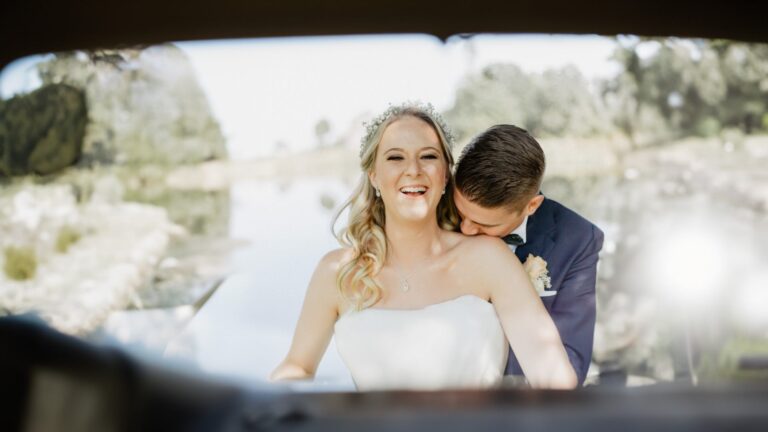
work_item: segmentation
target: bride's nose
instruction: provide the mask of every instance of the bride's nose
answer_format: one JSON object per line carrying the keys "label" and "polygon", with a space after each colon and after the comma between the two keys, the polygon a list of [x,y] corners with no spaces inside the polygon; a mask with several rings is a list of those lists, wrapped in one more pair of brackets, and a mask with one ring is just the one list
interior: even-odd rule
{"label": "bride's nose", "polygon": [[407,163],[407,164],[405,168],[405,173],[413,176],[417,176],[421,171],[421,167],[420,162],[418,158],[410,158]]}

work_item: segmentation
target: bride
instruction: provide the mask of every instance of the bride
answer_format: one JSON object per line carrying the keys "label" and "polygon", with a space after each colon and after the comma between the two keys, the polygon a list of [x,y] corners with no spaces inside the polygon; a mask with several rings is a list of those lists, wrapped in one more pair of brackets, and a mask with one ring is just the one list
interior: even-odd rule
{"label": "bride", "polygon": [[577,380],[555,327],[514,253],[499,238],[479,236],[468,237],[454,231],[459,221],[453,204],[452,139],[438,114],[429,106],[407,104],[391,107],[369,125],[360,150],[363,177],[349,201],[349,224],[338,237],[344,247],[330,252],[321,259],[310,282],[288,355],[269,376],[273,380],[312,378],[333,334],[340,354],[351,373],[358,390],[401,388],[416,389],[475,388],[499,385],[511,345],[530,385],[539,388],[575,388]]}

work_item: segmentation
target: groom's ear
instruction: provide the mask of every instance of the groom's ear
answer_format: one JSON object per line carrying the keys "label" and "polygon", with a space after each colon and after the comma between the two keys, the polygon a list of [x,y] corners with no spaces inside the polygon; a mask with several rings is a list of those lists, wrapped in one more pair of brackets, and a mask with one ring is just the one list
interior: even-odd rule
{"label": "groom's ear", "polygon": [[535,212],[544,201],[544,195],[538,194],[532,198],[525,207],[524,212],[529,216],[535,213]]}

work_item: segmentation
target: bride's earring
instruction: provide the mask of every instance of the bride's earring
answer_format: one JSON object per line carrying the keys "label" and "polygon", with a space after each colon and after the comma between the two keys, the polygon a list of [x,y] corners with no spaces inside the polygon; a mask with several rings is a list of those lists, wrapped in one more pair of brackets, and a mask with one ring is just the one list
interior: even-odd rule
{"label": "bride's earring", "polygon": [[378,199],[379,197],[380,199],[381,195],[379,188],[375,188],[375,194]]}
{"label": "bride's earring", "polygon": [[442,191],[442,195],[445,195],[446,191],[445,187]]}

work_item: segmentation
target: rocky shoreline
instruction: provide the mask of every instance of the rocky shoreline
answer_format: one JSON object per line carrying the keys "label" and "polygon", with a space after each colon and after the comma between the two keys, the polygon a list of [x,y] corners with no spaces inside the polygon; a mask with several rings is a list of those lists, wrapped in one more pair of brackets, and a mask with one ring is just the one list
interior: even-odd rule
{"label": "rocky shoreline", "polygon": [[[3,210],[2,247],[23,246],[34,251],[35,269],[33,276],[19,281],[9,278],[5,271],[0,274],[0,309],[9,314],[35,312],[54,327],[66,333],[84,335],[97,328],[112,311],[133,306],[142,307],[138,291],[153,279],[157,265],[166,253],[173,236],[184,236],[184,230],[171,222],[163,208],[142,204],[102,200],[98,194],[88,203],[77,204],[71,186],[53,184],[29,186],[0,198],[0,206]],[[56,233],[65,225],[78,232],[80,238],[63,252],[54,248]]]}

